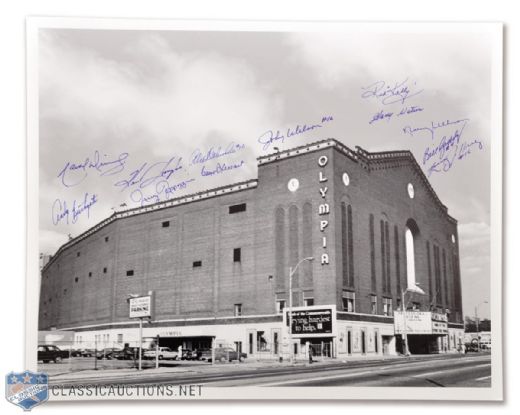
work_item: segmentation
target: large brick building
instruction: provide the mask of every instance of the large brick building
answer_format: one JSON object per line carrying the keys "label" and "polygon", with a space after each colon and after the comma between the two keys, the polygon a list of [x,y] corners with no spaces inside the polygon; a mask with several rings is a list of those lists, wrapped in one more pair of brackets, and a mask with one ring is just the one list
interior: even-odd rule
{"label": "large brick building", "polygon": [[[252,355],[277,355],[289,350],[289,338],[294,342],[293,350],[304,357],[310,344],[325,355],[392,354],[402,350],[401,334],[397,319],[403,300],[407,309],[407,331],[411,352],[441,352],[455,350],[460,343],[463,332],[457,225],[437,196],[410,151],[396,151],[371,153],[358,147],[355,151],[332,139],[260,157],[258,161],[258,179],[206,191],[157,204],[118,212],[61,247],[42,271],[39,330],[74,330],[77,342],[112,342],[123,344],[137,340],[137,321],[128,319],[128,295],[153,292],[154,316],[143,325],[145,337],[160,336],[162,344],[187,347],[208,347],[211,341],[239,348]],[[286,319],[289,302],[289,269],[309,256],[315,260],[302,262],[292,277],[293,335],[289,335]]]}

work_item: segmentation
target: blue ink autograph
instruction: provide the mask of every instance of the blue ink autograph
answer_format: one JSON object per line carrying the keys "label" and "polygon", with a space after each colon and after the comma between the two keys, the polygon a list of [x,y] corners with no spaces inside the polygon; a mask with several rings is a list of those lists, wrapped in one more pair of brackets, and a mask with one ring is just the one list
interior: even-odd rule
{"label": "blue ink autograph", "polygon": [[196,149],[192,154],[190,159],[192,164],[201,164],[211,160],[232,154],[244,149],[246,145],[232,142],[223,149],[220,145],[216,148],[210,147],[207,151],[203,152],[199,149]]}
{"label": "blue ink autograph", "polygon": [[113,159],[109,158],[105,153],[102,157],[97,149],[92,158],[88,157],[82,162],[77,164],[68,161],[59,173],[57,177],[61,179],[62,183],[65,187],[71,187],[80,184],[88,175],[88,170],[94,170],[100,173],[100,176],[109,176],[117,174],[124,170],[126,161],[128,157],[128,153],[121,153],[117,158]]}
{"label": "blue ink autograph", "polygon": [[141,189],[139,188],[134,189],[130,195],[130,199],[134,202],[139,204],[142,206],[156,203],[160,202],[164,200],[168,200],[172,198],[177,191],[186,189],[191,182],[195,181],[195,179],[191,178],[186,180],[181,181],[172,185],[166,180],[161,180],[157,182],[155,188],[155,192],[150,193],[152,194],[145,195]]}
{"label": "blue ink autograph", "polygon": [[90,208],[99,201],[96,194],[89,195],[89,193],[85,193],[82,201],[73,200],[72,209],[69,209],[65,200],[57,199],[54,202],[52,208],[52,220],[54,225],[58,224],[62,221],[66,221],[67,226],[69,223],[69,219],[72,224],[76,223],[80,215],[86,212],[88,219],[90,216]]}
{"label": "blue ink autograph", "polygon": [[444,120],[440,122],[431,122],[429,126],[414,128],[410,126],[405,126],[403,129],[403,133],[408,134],[413,137],[415,133],[421,132],[425,132],[429,133],[431,139],[433,140],[435,135],[435,131],[440,128],[451,126],[459,126],[463,130],[470,119],[459,119],[454,121],[448,120]]}
{"label": "blue ink autograph", "polygon": [[385,81],[378,81],[360,89],[362,89],[361,99],[374,98],[379,101],[384,105],[390,105],[396,103],[404,104],[406,100],[423,92],[423,89],[415,91],[412,88],[416,86],[416,82],[413,82],[412,86],[408,85],[410,79],[406,78],[403,82],[396,82],[392,85],[387,85]]}
{"label": "blue ink autograph", "polygon": [[220,174],[230,170],[232,170],[240,168],[245,164],[244,160],[242,160],[238,163],[233,163],[229,164],[223,163],[217,163],[217,166],[212,170],[207,169],[206,166],[202,166],[201,172],[201,176],[212,176]]}
{"label": "blue ink autograph", "polygon": [[404,107],[397,113],[389,111],[385,111],[381,110],[373,115],[373,116],[369,123],[371,126],[375,122],[386,119],[388,123],[391,120],[393,116],[399,117],[405,115],[414,114],[412,113],[420,112],[424,110],[424,108],[417,106],[412,106],[410,107]]}
{"label": "blue ink autograph", "polygon": [[[466,141],[462,138],[463,132],[470,119],[460,119],[455,121],[445,120],[438,122],[431,122],[429,126],[414,128],[407,126],[403,128],[403,133],[408,134],[413,137],[418,133],[422,134],[426,133],[427,137],[433,142],[425,148],[422,163],[426,167],[428,177],[433,173],[446,172],[450,170],[457,161],[465,158],[475,151],[483,150],[483,145],[481,141],[477,139]],[[436,133],[440,130],[440,135]]]}
{"label": "blue ink autograph", "polygon": [[137,185],[139,188],[143,188],[157,182],[158,180],[163,179],[167,180],[175,173],[183,168],[182,163],[182,157],[178,158],[174,156],[169,159],[170,160],[154,163],[149,165],[147,162],[143,163],[140,167],[130,173],[128,177],[115,183],[113,186],[120,187],[122,191]]}
{"label": "blue ink autograph", "polygon": [[321,122],[322,123],[313,124],[309,124],[297,125],[293,128],[288,128],[285,135],[281,134],[279,129],[275,131],[269,130],[263,133],[258,139],[258,143],[262,144],[262,150],[267,151],[270,145],[278,141],[284,143],[286,138],[289,138],[306,133],[306,132],[314,130],[318,128],[322,128],[324,124],[333,121],[333,116],[323,116]]}

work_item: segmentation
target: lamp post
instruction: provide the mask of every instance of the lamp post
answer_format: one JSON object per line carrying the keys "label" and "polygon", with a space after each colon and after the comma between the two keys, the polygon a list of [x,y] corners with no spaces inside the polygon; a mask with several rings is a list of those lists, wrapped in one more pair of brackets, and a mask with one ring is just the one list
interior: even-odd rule
{"label": "lamp post", "polygon": [[403,316],[403,330],[404,352],[405,356],[409,356],[410,354],[408,342],[407,324],[406,315],[406,311],[407,307],[405,303],[405,294],[408,292],[414,292],[418,294],[425,295],[425,292],[420,288],[417,282],[413,287],[409,287],[404,290],[402,290],[401,295],[401,305]]}
{"label": "lamp post", "polygon": [[290,267],[289,270],[289,337],[288,335],[289,341],[289,346],[290,360],[292,363],[294,357],[292,341],[292,278],[294,274],[300,265],[305,261],[313,261],[315,257],[306,257],[299,261],[295,267]]}
{"label": "lamp post", "polygon": [[480,352],[480,341],[479,324],[478,311],[478,307],[483,304],[487,304],[489,302],[487,301],[482,301],[482,302],[476,305],[475,308],[475,319],[477,335],[477,351]]}

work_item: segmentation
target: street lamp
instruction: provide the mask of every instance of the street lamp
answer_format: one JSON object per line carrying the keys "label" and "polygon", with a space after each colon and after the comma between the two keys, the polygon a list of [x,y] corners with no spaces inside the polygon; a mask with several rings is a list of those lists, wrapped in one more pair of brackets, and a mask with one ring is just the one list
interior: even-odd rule
{"label": "street lamp", "polygon": [[477,351],[480,352],[480,343],[479,324],[478,311],[478,307],[483,304],[487,304],[489,302],[487,301],[482,301],[482,302],[476,305],[475,308],[475,317],[477,336]]}
{"label": "street lamp", "polygon": [[420,288],[418,283],[415,283],[414,286],[406,288],[406,289],[401,291],[401,305],[403,316],[403,330],[404,352],[405,356],[409,356],[410,354],[408,342],[407,325],[406,315],[406,311],[407,307],[405,303],[405,294],[408,292],[416,293],[421,295],[425,295],[425,292]]}
{"label": "street lamp", "polygon": [[305,261],[313,261],[315,257],[306,257],[299,261],[295,267],[290,267],[289,270],[289,337],[289,344],[290,360],[293,361],[294,353],[293,354],[292,335],[292,278],[294,274],[300,265]]}

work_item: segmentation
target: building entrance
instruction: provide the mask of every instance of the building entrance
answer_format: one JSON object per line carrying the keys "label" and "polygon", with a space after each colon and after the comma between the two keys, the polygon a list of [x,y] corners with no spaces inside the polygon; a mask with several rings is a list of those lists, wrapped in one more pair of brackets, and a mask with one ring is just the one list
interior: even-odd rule
{"label": "building entrance", "polygon": [[333,342],[333,338],[313,338],[315,339],[303,340],[304,344],[307,340],[309,342],[309,346],[312,350],[312,355],[315,357],[321,357],[330,358],[334,357]]}

